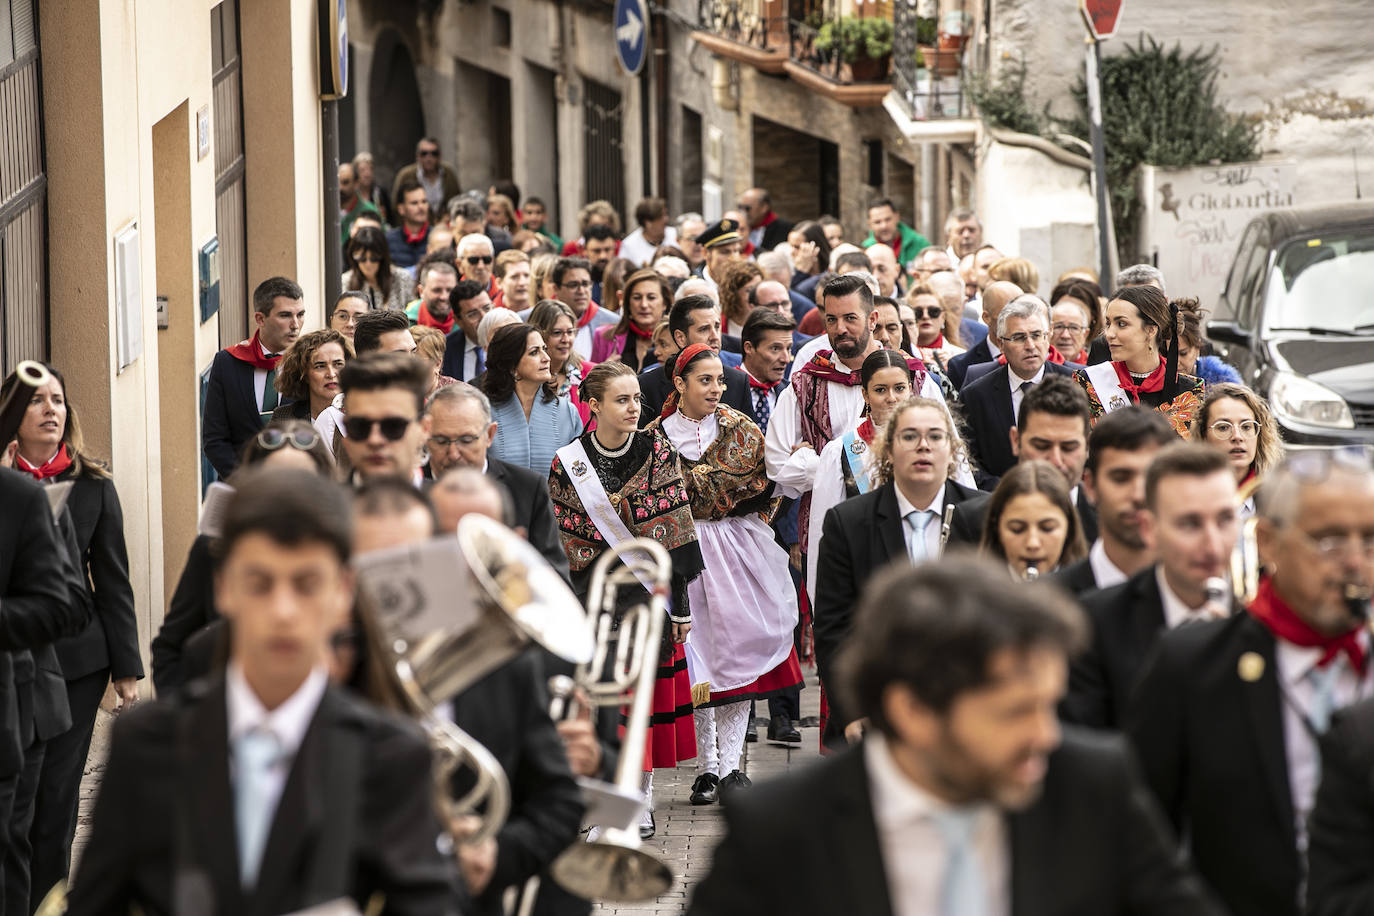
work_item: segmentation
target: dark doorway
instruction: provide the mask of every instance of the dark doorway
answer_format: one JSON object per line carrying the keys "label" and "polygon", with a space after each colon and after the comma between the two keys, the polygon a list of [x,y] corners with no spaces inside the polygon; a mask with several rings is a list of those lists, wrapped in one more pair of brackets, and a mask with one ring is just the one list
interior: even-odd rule
{"label": "dark doorway", "polygon": [[587,201],[606,199],[621,216],[623,225],[625,221],[624,163],[622,146],[623,116],[621,96],[615,89],[591,80],[584,80],[584,156]]}
{"label": "dark doorway", "polygon": [[425,120],[412,55],[395,30],[386,30],[379,37],[375,48],[369,88],[370,134],[375,163],[376,181],[383,186],[389,186],[398,170],[415,160],[414,147],[425,134]]}
{"label": "dark doorway", "polygon": [[703,177],[702,144],[702,116],[693,109],[683,106],[681,110],[681,136],[680,153],[681,199],[678,212],[700,212],[703,205],[702,185]]}
{"label": "dark doorway", "polygon": [[768,190],[775,210],[787,219],[796,220],[815,217],[825,213],[839,215],[839,152],[838,145],[755,116],[753,123],[754,183]]}

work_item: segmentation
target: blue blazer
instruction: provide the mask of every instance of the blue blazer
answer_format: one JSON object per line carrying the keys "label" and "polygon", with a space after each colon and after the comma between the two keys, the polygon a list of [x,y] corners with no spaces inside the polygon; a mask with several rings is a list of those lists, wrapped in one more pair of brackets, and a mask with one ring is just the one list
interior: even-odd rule
{"label": "blue blazer", "polygon": [[466,340],[462,327],[455,326],[453,330],[446,335],[445,341],[446,347],[443,362],[441,368],[441,374],[461,381],[472,381],[463,375]]}
{"label": "blue blazer", "polygon": [[[221,479],[225,478],[238,467],[241,448],[264,426],[254,388],[254,367],[221,350],[214,358],[208,380],[202,424],[202,440],[204,453]],[[281,404],[290,403],[290,399],[282,397]]]}
{"label": "blue blazer", "polygon": [[[1010,446],[1009,430],[1017,424],[1013,413],[1007,366],[1000,365],[969,385],[961,393],[964,417],[968,433],[966,443],[975,465],[975,475],[981,486],[987,477],[999,478],[1018,462]],[[1072,371],[1056,364],[1045,363],[1045,375],[1072,375]]]}

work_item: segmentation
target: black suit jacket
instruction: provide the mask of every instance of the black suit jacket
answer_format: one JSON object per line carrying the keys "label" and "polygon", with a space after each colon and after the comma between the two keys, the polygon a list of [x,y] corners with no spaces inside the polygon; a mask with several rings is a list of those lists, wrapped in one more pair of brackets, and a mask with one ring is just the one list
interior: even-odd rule
{"label": "black suit jacket", "polygon": [[[963,544],[976,546],[980,543],[991,497],[991,493],[980,493],[957,507],[951,522],[950,544]],[[1096,509],[1087,500],[1084,488],[1080,485],[1078,489],[1076,508],[1085,543],[1090,544],[1098,538],[1099,530]],[[992,480],[991,484],[995,490],[996,480]]]}
{"label": "black suit jacket", "polygon": [[65,532],[58,529],[43,488],[25,475],[7,468],[0,468],[0,597],[0,778],[21,770],[24,750],[36,739],[47,739],[71,726],[62,675],[53,646],[56,640],[79,633],[89,620],[90,604],[74,567],[75,533],[64,510]]}
{"label": "black suit jacket", "polygon": [[552,504],[549,494],[547,476],[489,457],[487,475],[501,484],[509,492],[514,506],[516,523],[526,529],[527,539],[566,581],[570,581],[568,561],[554,520]]}
{"label": "black suit jacket", "polygon": [[[813,632],[818,673],[823,683],[831,681],[835,660],[851,629],[853,612],[867,583],[876,572],[895,559],[906,560],[908,553],[894,484],[889,482],[869,492],[846,500],[829,509],[825,515],[817,560],[815,605],[813,609]],[[843,727],[855,717],[839,707],[834,692],[827,694],[831,705],[830,722],[835,724],[823,738],[829,743],[843,744]],[[945,503],[957,505],[977,496],[977,492],[949,480],[945,488]]]}
{"label": "black suit jacket", "polygon": [[[656,365],[638,375],[641,387],[642,407],[639,424],[642,429],[659,416],[667,399],[673,388],[662,365]],[[721,402],[753,418],[752,402],[747,377],[742,370],[728,367],[723,367],[726,385]]]}
{"label": "black suit jacket", "polygon": [[1123,726],[1142,664],[1166,624],[1155,566],[1151,565],[1118,585],[1080,595],[1080,602],[1088,617],[1091,634],[1088,648],[1071,662],[1069,688],[1061,706],[1063,720],[1088,727],[1118,729]]}
{"label": "black suit jacket", "polygon": [[115,721],[109,760],[93,813],[90,837],[68,896],[70,915],[124,913],[136,902],[146,913],[276,914],[347,896],[364,903],[375,891],[385,894],[387,913],[450,914],[461,909],[461,894],[454,858],[439,851],[429,748],[414,724],[372,707],[334,687],[327,688],[287,776],[266,844],[256,889],[246,895],[240,884],[233,794],[230,776],[225,682],[220,678],[195,682],[174,697],[140,705]]}
{"label": "black suit jacket", "polygon": [[947,374],[957,390],[963,388],[966,373],[969,367],[991,361],[996,358],[992,355],[986,337],[962,353],[956,355],[949,360],[946,365]]}
{"label": "black suit jacket", "polygon": [[[1126,731],[1137,749],[1147,781],[1180,835],[1187,835],[1193,862],[1232,913],[1250,916],[1297,916],[1301,863],[1296,848],[1294,804],[1291,797],[1274,636],[1248,613],[1224,620],[1186,625],[1161,635],[1141,674],[1126,720]],[[1239,659],[1251,653],[1262,662],[1247,662],[1252,680],[1240,675]]]}
{"label": "black suit jacket", "polygon": [[1096,590],[1098,586],[1089,558],[1085,557],[1070,565],[1057,570],[1046,578],[1070,594],[1081,599],[1088,593]]}
{"label": "black suit jacket", "polygon": [[524,884],[527,879],[543,871],[564,849],[577,839],[584,810],[580,790],[571,773],[561,739],[548,713],[549,702],[539,650],[530,650],[489,674],[453,700],[454,722],[495,755],[511,782],[511,813],[497,835],[497,856],[494,874],[488,888],[475,901],[480,911],[497,915],[502,913],[501,896],[506,887]]}
{"label": "black suit jacket", "polygon": [[764,227],[763,235],[759,247],[759,251],[771,251],[778,245],[786,241],[794,226],[792,222],[776,217],[768,226]]}
{"label": "black suit jacket", "polygon": [[203,451],[221,479],[227,478],[238,465],[242,446],[262,428],[263,424],[254,386],[254,367],[234,357],[227,350],[222,350],[214,357],[208,380],[202,427]]}
{"label": "black suit jacket", "polygon": [[66,504],[73,523],[82,584],[87,587],[93,617],[79,634],[59,641],[55,648],[65,679],[72,680],[108,668],[112,679],[143,676],[133,590],[130,583],[121,507],[113,479],[65,474],[60,479],[74,482]]}
{"label": "black suit jacket", "polygon": [[1369,777],[1374,768],[1374,699],[1366,699],[1336,714],[1321,746],[1322,775],[1309,823],[1307,913],[1311,916],[1364,916],[1374,911],[1374,783]]}
{"label": "black suit jacket", "polygon": [[[1006,814],[1010,861],[1011,916],[1222,916],[1195,876],[1180,864],[1174,843],[1120,740],[1066,729],[1062,745],[1050,758],[1042,795],[1025,810]],[[790,916],[891,916],[886,870],[907,867],[901,862],[884,862],[873,813],[873,801],[861,746],[802,767],[742,794],[724,807],[727,834],[715,852],[711,870],[694,890],[689,916],[751,916],[756,913],[784,913]],[[814,881],[759,882],[758,874],[817,875]]]}
{"label": "black suit jacket", "polygon": [[466,339],[462,327],[455,326],[453,330],[446,335],[446,347],[440,374],[462,381],[473,381],[464,376],[464,366],[466,347]]}
{"label": "black suit jacket", "polygon": [[183,653],[187,640],[195,633],[219,617],[214,605],[213,562],[210,548],[213,539],[207,535],[198,535],[192,545],[160,630],[151,643],[152,676],[158,695],[165,695],[180,687],[190,679],[183,666]]}
{"label": "black suit jacket", "polygon": [[[1010,430],[1016,425],[1009,382],[1009,368],[1003,364],[963,389],[961,393],[962,411],[967,430],[966,443],[977,468],[987,476],[999,478],[1018,462],[1010,443]],[[1045,363],[1045,377],[1052,375],[1072,375],[1071,371],[1052,363]]]}

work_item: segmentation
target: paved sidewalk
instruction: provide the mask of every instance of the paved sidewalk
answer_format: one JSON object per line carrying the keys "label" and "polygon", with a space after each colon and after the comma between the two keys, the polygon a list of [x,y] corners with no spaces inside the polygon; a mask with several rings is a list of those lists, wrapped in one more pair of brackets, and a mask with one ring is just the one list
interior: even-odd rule
{"label": "paved sidewalk", "polygon": [[[695,771],[690,761],[676,769],[656,771],[655,780],[657,835],[643,846],[666,861],[677,878],[670,890],[656,900],[640,904],[598,905],[593,912],[605,916],[667,916],[684,911],[689,889],[709,870],[712,853],[725,827],[718,805],[695,807],[688,802]],[[745,769],[755,783],[811,761],[818,756],[819,731],[815,728],[802,728],[802,744],[792,749],[766,743],[766,727],[759,725],[759,743],[746,744]],[[73,852],[74,866],[86,841],[91,809],[105,766],[111,715],[100,711],[81,790],[78,826]],[[808,677],[802,696],[802,717],[816,717],[819,705],[819,690],[814,674]],[[761,716],[766,713],[766,705],[758,709]]]}

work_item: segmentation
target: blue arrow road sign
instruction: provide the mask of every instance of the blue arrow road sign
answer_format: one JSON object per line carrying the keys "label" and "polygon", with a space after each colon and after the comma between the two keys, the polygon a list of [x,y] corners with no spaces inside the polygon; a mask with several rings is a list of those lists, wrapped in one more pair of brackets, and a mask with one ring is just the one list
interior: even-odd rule
{"label": "blue arrow road sign", "polygon": [[635,76],[641,71],[647,56],[648,36],[648,17],[644,0],[616,0],[614,15],[614,32],[618,59],[628,75]]}

